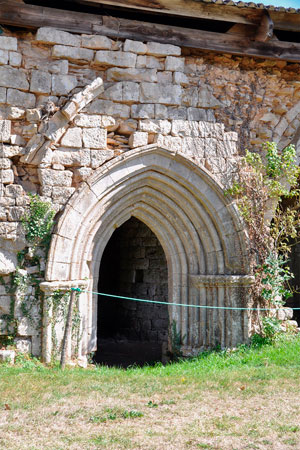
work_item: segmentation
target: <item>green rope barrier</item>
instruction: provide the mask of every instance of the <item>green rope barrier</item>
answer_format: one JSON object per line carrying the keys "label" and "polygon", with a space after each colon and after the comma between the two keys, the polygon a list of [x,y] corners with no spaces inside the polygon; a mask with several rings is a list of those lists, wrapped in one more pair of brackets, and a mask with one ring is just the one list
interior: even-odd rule
{"label": "green rope barrier", "polygon": [[[177,306],[186,307],[198,308],[211,309],[236,310],[241,310],[264,311],[272,311],[277,309],[275,308],[262,308],[240,307],[219,306],[201,305],[187,304],[168,302],[164,302],[160,301],[150,300],[120,296],[112,294],[102,293],[91,291],[83,290],[79,288],[72,288],[70,289],[77,292],[86,293],[90,293],[102,296],[128,300],[147,303],[152,303],[156,304]],[[300,310],[300,308],[289,308],[295,310]]]}

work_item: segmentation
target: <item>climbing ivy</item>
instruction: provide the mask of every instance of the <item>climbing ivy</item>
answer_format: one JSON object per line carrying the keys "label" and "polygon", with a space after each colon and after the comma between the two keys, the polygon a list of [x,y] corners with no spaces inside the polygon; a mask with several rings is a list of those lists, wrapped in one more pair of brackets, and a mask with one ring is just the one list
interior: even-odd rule
{"label": "climbing ivy", "polygon": [[[33,195],[29,194],[29,204],[28,209],[21,219],[21,223],[23,227],[27,244],[25,248],[17,254],[18,265],[15,272],[10,277],[10,284],[5,283],[3,279],[1,281],[11,298],[9,314],[1,316],[6,325],[7,340],[11,341],[17,336],[18,321],[15,317],[15,312],[16,302],[22,313],[22,317],[26,317],[31,325],[40,328],[41,307],[42,293],[40,289],[40,282],[43,280],[44,272],[41,268],[40,261],[42,257],[46,259],[51,237],[51,233],[53,225],[53,220],[55,213],[50,203],[42,201],[38,195]],[[27,268],[35,267],[34,273],[28,273]]]}
{"label": "climbing ivy", "polygon": [[52,207],[51,203],[42,201],[38,195],[29,194],[30,200],[28,213],[27,211],[21,221],[26,234],[25,236],[28,243],[34,247],[39,246],[47,248],[49,247],[51,236],[51,232],[53,225],[53,221],[55,214],[55,212]]}
{"label": "climbing ivy", "polygon": [[[300,191],[297,183],[300,173],[300,169],[296,163],[296,151],[294,146],[290,145],[281,151],[277,147],[276,143],[268,142],[263,145],[261,153],[246,151],[245,157],[241,159],[238,169],[237,178],[230,189],[225,192],[235,198],[238,207],[248,229],[249,243],[250,264],[256,280],[252,293],[255,302],[261,303],[265,307],[277,309],[283,306],[286,299],[292,295],[287,283],[293,276],[288,267],[288,256],[291,249],[291,240],[299,237],[299,225]],[[277,332],[280,327],[280,323],[274,316],[274,312],[262,318],[263,333],[269,337]],[[272,221],[266,217],[266,213],[271,210]]]}

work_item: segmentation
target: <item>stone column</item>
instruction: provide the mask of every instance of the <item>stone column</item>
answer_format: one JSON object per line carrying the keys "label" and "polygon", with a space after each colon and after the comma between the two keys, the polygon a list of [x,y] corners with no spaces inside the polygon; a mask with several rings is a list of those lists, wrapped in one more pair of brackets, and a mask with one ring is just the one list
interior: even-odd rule
{"label": "stone column", "polygon": [[[43,313],[43,317],[42,352],[42,358],[45,363],[50,363],[53,351],[52,332],[53,308],[51,297],[55,291],[67,292],[69,290],[73,287],[74,288],[86,289],[89,283],[85,280],[73,280],[71,281],[60,281],[42,282],[40,285],[41,290],[45,293]],[[68,358],[72,357],[71,356],[71,341],[68,345]]]}
{"label": "stone column", "polygon": [[193,307],[186,307],[184,312],[192,330],[186,343],[182,349],[184,355],[192,355],[209,348],[219,346],[223,348],[235,346],[247,340],[249,336],[248,323],[248,313],[247,309],[233,309],[236,308],[247,308],[250,302],[249,293],[249,289],[254,281],[254,277],[247,275],[189,275],[189,292],[193,294],[193,298],[197,297],[195,293],[198,292],[199,303],[200,309],[197,308],[198,313],[196,315]]}

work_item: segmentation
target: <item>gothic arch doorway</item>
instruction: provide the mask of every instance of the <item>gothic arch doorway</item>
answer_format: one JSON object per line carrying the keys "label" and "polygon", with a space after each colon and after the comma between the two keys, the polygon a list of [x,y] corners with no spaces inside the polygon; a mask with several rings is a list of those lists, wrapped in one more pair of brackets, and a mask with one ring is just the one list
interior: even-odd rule
{"label": "gothic arch doorway", "polygon": [[[110,365],[117,365],[125,367],[134,364],[149,364],[162,360],[166,353],[168,337],[168,282],[167,263],[164,252],[154,233],[142,221],[132,217],[114,231],[103,253],[100,268],[98,288],[99,292],[107,294],[98,296],[97,347],[97,351],[94,358],[94,362]],[[109,294],[161,302],[165,304],[159,304],[128,300],[122,298],[110,297]]]}
{"label": "gothic arch doorway", "polygon": [[[161,244],[168,264],[168,309],[170,321],[175,321],[178,331],[184,336],[183,349],[186,354],[217,345],[234,346],[248,338],[248,317],[246,312],[218,309],[224,306],[244,307],[248,302],[248,285],[253,281],[248,275],[248,260],[246,248],[246,236],[237,210],[231,200],[225,196],[222,188],[204,168],[198,166],[186,156],[153,145],[130,151],[101,167],[71,198],[60,219],[52,239],[45,278],[52,284],[77,285],[87,283],[87,292],[80,295],[82,335],[80,350],[83,355],[95,350],[97,345],[97,296],[92,292],[98,289],[100,263],[105,248],[114,231],[133,216],[151,229]],[[44,358],[49,354],[51,328],[47,322],[44,328]],[[198,305],[202,308],[177,306],[173,304]]]}

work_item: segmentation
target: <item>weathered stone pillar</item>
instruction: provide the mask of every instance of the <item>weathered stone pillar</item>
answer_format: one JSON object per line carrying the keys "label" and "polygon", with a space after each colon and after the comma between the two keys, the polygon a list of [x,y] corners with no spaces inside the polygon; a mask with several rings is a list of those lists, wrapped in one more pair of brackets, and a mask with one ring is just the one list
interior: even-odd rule
{"label": "weathered stone pillar", "polygon": [[[55,291],[67,292],[73,287],[82,289],[86,289],[88,284],[87,280],[75,280],[71,281],[58,281],[44,282],[40,284],[40,288],[45,294],[44,300],[43,315],[42,354],[42,358],[45,363],[50,363],[51,361],[53,349],[52,335],[53,317],[53,306],[52,302],[51,297]],[[72,341],[68,342],[67,359],[71,358],[71,342]],[[57,338],[61,342],[62,335]]]}

